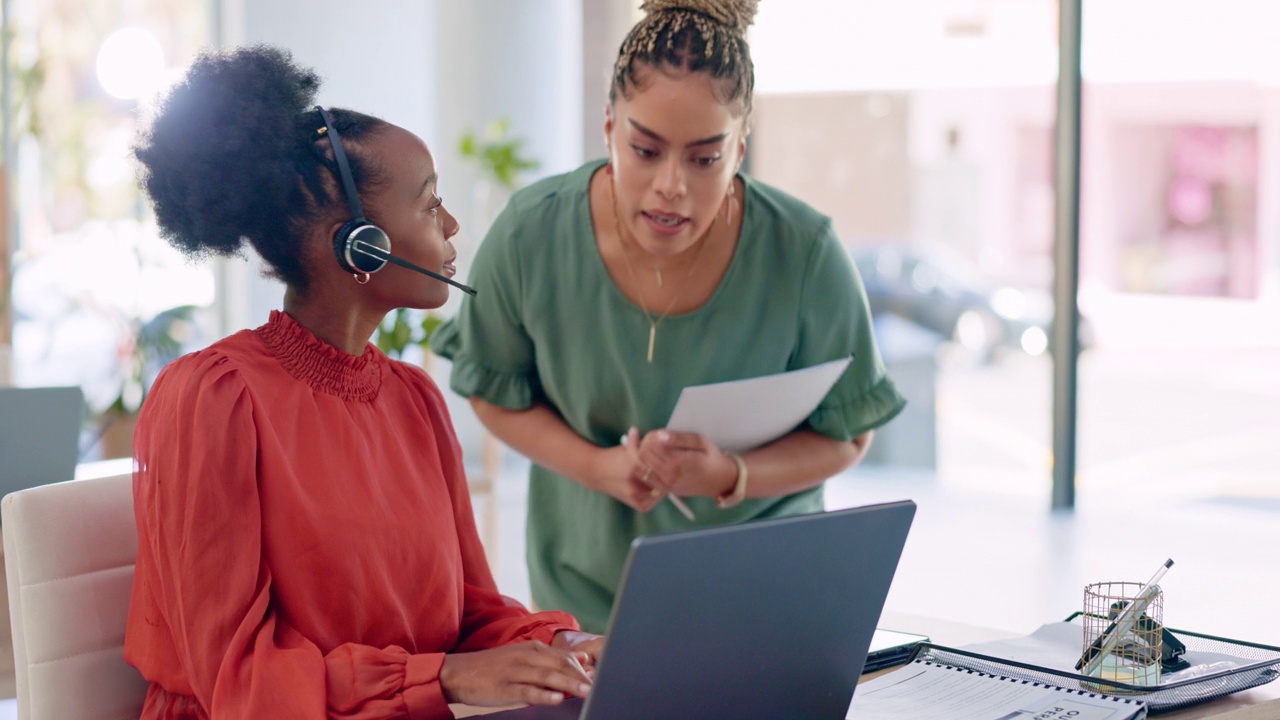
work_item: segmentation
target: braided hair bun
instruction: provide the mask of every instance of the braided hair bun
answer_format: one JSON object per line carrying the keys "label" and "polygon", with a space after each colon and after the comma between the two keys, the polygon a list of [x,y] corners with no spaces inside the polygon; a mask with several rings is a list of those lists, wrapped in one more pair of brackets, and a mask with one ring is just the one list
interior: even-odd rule
{"label": "braided hair bun", "polygon": [[749,27],[753,22],[757,12],[759,0],[645,0],[641,5],[641,10],[649,16],[666,10],[687,10],[701,13],[728,27],[739,36],[745,35]]}
{"label": "braided hair bun", "polygon": [[609,94],[610,102],[615,102],[618,97],[631,97],[631,93],[644,86],[644,68],[662,68],[708,73],[716,82],[716,94],[720,101],[735,108],[735,113],[749,114],[753,105],[754,69],[745,33],[755,17],[759,0],[645,0],[640,7],[647,14],[631,30],[623,41],[614,68]]}

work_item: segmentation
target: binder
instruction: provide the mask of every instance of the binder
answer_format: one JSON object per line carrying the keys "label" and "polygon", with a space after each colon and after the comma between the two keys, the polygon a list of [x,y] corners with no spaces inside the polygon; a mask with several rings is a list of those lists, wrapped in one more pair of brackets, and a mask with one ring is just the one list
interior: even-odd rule
{"label": "binder", "polygon": [[999,720],[1032,718],[1084,720],[1142,720],[1148,716],[1148,706],[1141,700],[1058,686],[1030,680],[1012,678],[925,660],[916,659],[904,667],[858,685],[847,718],[851,720],[890,720],[909,717],[915,720],[952,720],[956,718]]}
{"label": "binder", "polygon": [[[1189,657],[1202,652],[1233,656],[1235,666],[1206,673],[1166,674],[1157,688],[1132,685],[1117,681],[1106,681],[1119,694],[1140,700],[1147,705],[1149,712],[1158,714],[1191,706],[1271,682],[1280,677],[1280,647],[1226,638],[1174,628],[1166,628],[1184,643]],[[1099,680],[1072,671],[1013,659],[999,654],[989,647],[995,643],[982,643],[961,649],[926,642],[918,645],[911,660],[921,660],[1067,688],[1088,690],[1096,686]],[[1081,613],[1074,613],[1063,622],[1045,625],[1030,636],[1060,625],[1073,624],[1078,628]],[[1072,661],[1066,661],[1061,667],[1069,667]]]}

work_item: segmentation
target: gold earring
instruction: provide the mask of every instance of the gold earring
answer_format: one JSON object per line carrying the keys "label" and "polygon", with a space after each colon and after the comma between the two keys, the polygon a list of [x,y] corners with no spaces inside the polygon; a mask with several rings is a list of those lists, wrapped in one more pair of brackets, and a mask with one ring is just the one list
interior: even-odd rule
{"label": "gold earring", "polygon": [[361,285],[364,285],[368,283],[370,279],[370,273],[353,273],[353,276],[356,282]]}

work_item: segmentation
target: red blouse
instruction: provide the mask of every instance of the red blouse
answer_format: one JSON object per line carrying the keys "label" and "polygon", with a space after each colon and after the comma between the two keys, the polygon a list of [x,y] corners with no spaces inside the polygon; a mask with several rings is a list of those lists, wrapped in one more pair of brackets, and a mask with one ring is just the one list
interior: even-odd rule
{"label": "red blouse", "polygon": [[371,344],[359,358],[323,343],[284,313],[273,312],[269,322],[173,362],[161,373],[143,408],[135,436],[134,494],[139,550],[124,655],[151,683],[142,718],[452,718],[437,678],[446,653],[473,651],[533,639],[549,643],[556,632],[578,627],[565,613],[533,613],[498,593],[474,525],[462,459],[440,391],[420,369],[387,358]]}

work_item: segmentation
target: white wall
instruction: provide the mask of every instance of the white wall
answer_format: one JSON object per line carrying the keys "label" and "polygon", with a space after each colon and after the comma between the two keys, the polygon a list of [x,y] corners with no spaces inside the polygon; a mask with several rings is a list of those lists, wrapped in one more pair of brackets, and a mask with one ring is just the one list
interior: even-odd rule
{"label": "white wall", "polygon": [[502,116],[511,119],[511,135],[526,138],[525,152],[542,164],[527,180],[572,169],[582,161],[582,0],[436,0],[434,56],[438,69],[438,133],[427,139],[435,151],[441,175],[441,192],[463,228],[456,241],[461,255],[460,273],[465,275],[470,252],[481,239],[490,214],[475,195],[476,172],[458,153],[459,138],[468,130],[481,131],[486,124]]}
{"label": "white wall", "polygon": [[617,60],[621,43],[634,24],[643,17],[638,3],[630,0],[582,0],[582,94],[583,155],[586,160],[606,155],[603,127],[605,107],[614,64]]}

